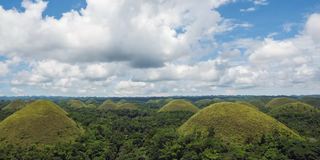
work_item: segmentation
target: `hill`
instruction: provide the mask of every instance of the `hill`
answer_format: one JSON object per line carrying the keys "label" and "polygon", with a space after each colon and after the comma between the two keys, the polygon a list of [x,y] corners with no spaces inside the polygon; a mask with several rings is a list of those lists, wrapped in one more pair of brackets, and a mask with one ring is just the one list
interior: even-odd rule
{"label": "hill", "polygon": [[3,108],[1,109],[3,110],[7,110],[16,111],[26,106],[27,103],[25,101],[21,100],[14,100],[12,101],[7,105]]}
{"label": "hill", "polygon": [[118,105],[111,100],[109,99],[105,101],[97,108],[100,110],[112,110],[117,109]]}
{"label": "hill", "polygon": [[205,136],[213,136],[218,138],[225,142],[236,143],[242,143],[258,141],[264,134],[273,134],[274,132],[278,132],[283,135],[287,135],[296,138],[301,138],[300,136],[291,130],[283,124],[279,122],[273,118],[257,110],[252,108],[245,105],[235,103],[227,102],[220,103],[214,104],[201,110],[193,116],[178,129],[179,135],[189,135],[196,132],[201,134]]}
{"label": "hill", "polygon": [[47,144],[66,143],[74,141],[76,137],[80,135],[83,131],[73,120],[68,117],[66,112],[54,103],[50,101],[43,100],[39,100],[30,104],[8,117],[0,123],[0,143],[5,143],[17,145],[21,146],[25,146],[33,144]]}
{"label": "hill", "polygon": [[312,106],[305,103],[299,102],[293,102],[295,103],[290,103],[274,108],[269,111],[270,116],[271,115],[281,122],[285,124],[289,127],[295,130],[304,136],[313,138],[320,139],[320,110],[315,108]]}
{"label": "hill", "polygon": [[294,99],[288,98],[283,97],[281,98],[275,98],[270,101],[266,104],[266,107],[271,108],[282,106],[282,105],[295,102],[297,102],[299,101]]}
{"label": "hill", "polygon": [[121,103],[121,105],[120,103],[116,109],[119,110],[136,110],[140,108],[135,104],[131,103]]}
{"label": "hill", "polygon": [[88,108],[88,106],[83,102],[79,100],[71,99],[73,100],[69,100],[67,104],[71,107],[76,108]]}
{"label": "hill", "polygon": [[237,101],[234,103],[245,105],[252,108],[257,109],[259,108],[254,105],[248,102],[242,101]]}
{"label": "hill", "polygon": [[185,100],[180,99],[176,100],[173,100],[168,103],[162,107],[159,111],[160,112],[169,112],[180,111],[195,112],[193,113],[198,112],[199,109],[190,102]]}

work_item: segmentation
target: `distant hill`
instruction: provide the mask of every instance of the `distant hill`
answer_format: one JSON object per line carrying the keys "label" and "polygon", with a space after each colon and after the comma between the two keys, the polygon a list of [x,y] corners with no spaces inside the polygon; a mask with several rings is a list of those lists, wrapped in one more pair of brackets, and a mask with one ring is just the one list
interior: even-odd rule
{"label": "distant hill", "polygon": [[173,100],[168,103],[159,110],[159,112],[168,112],[179,111],[183,111],[194,112],[194,113],[198,111],[199,109],[190,102],[185,100],[179,99],[177,100]]}
{"label": "distant hill", "polygon": [[300,139],[301,137],[296,133],[275,119],[251,107],[244,105],[235,103],[227,102],[217,103],[203,109],[194,115],[178,129],[179,135],[189,135],[196,132],[201,134],[205,136],[213,136],[218,138],[226,142],[235,143],[248,143],[257,141],[265,134],[272,134],[275,132],[279,132],[280,134],[290,136],[290,137]]}
{"label": "distant hill", "polygon": [[113,110],[117,109],[118,105],[111,100],[109,99],[105,101],[97,108],[100,110]]}
{"label": "distant hill", "polygon": [[77,108],[88,108],[88,106],[83,102],[79,100],[71,99],[73,100],[69,100],[67,103],[70,107]]}
{"label": "distant hill", "polygon": [[3,108],[1,109],[3,110],[7,110],[16,111],[26,106],[27,102],[17,99],[19,100],[14,100],[12,101],[7,105]]}
{"label": "distant hill", "polygon": [[268,109],[281,106],[285,104],[296,102],[297,102],[299,101],[294,99],[288,98],[283,97],[281,98],[275,98],[270,101],[266,104],[266,107],[270,108]]}
{"label": "distant hill", "polygon": [[47,144],[66,143],[74,141],[83,131],[73,120],[68,117],[66,112],[53,102],[45,100],[37,100],[16,112],[4,120],[0,124],[0,143],[5,143],[17,145],[21,146],[25,146],[33,144],[40,144],[38,145]]}
{"label": "distant hill", "polygon": [[278,120],[285,124],[289,127],[295,130],[301,134],[301,135],[312,138],[316,138],[320,140],[320,110],[312,106],[305,103],[299,102],[292,102],[294,103],[290,103],[277,107],[274,108],[269,111],[269,114],[276,118]]}
{"label": "distant hill", "polygon": [[116,109],[119,110],[136,110],[140,108],[135,104],[131,103],[130,103],[122,103],[118,105]]}

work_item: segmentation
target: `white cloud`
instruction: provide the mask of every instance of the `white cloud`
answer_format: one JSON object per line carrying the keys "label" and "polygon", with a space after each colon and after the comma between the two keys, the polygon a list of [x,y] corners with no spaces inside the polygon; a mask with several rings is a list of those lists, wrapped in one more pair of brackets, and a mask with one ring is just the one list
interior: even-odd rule
{"label": "white cloud", "polygon": [[41,18],[42,13],[46,7],[47,2],[39,1],[34,2],[28,1],[24,1],[23,6],[27,10],[21,13],[15,10],[5,10],[0,7],[0,52],[8,56],[20,56],[38,60],[51,59],[68,62],[102,62],[125,61],[129,62],[131,66],[138,67],[157,67],[162,66],[165,62],[174,60],[187,54],[192,54],[199,53],[204,50],[200,47],[199,40],[205,39],[211,41],[212,34],[220,31],[219,26],[222,19],[215,8],[227,2],[229,0],[207,0],[200,3],[191,0],[185,1],[180,0],[176,1],[163,1],[159,0],[151,1],[143,0],[134,2],[122,0],[87,0],[87,7],[79,12],[73,11],[64,13],[60,20],[49,17]]}
{"label": "white cloud", "polygon": [[252,7],[244,9],[240,9],[240,12],[251,12],[256,11],[256,8]]}

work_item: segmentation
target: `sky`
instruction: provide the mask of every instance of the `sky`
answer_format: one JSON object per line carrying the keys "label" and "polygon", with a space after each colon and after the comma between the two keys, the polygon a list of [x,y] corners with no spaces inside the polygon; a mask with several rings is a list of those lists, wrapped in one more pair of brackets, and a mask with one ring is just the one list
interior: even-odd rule
{"label": "sky", "polygon": [[320,0],[204,0],[200,1],[190,0],[70,0],[66,1],[56,0],[0,0],[0,96],[118,96],[174,96],[229,95],[297,95],[320,94]]}

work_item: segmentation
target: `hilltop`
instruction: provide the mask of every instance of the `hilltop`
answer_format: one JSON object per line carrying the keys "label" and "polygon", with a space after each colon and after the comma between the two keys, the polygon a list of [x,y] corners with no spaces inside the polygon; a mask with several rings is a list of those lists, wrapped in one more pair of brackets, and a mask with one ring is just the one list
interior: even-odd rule
{"label": "hilltop", "polygon": [[70,107],[77,108],[88,108],[88,106],[83,102],[79,100],[71,99],[73,100],[69,100],[67,103]]}
{"label": "hilltop", "polygon": [[182,111],[193,112],[195,112],[193,113],[198,112],[199,109],[190,102],[185,100],[180,99],[176,100],[173,100],[168,103],[159,110],[159,112],[167,112]]}
{"label": "hilltop", "polygon": [[0,143],[5,143],[17,145],[22,146],[26,146],[32,144],[47,144],[66,143],[74,141],[83,131],[73,120],[68,117],[66,112],[53,102],[45,100],[37,100],[16,112],[4,120],[0,124]]}
{"label": "hilltop", "polygon": [[270,116],[271,115],[281,122],[285,124],[289,127],[295,130],[304,136],[320,139],[320,125],[319,120],[320,114],[320,110],[312,106],[305,103],[299,102],[293,102],[295,103],[290,103],[274,108],[269,111]]}
{"label": "hilltop", "polygon": [[275,98],[270,101],[266,104],[266,107],[271,109],[272,108],[281,106],[289,103],[298,102],[298,100],[294,100],[296,99],[281,97],[283,98]]}
{"label": "hilltop", "polygon": [[7,105],[3,108],[1,109],[4,110],[9,110],[16,111],[26,106],[27,103],[25,101],[21,100],[17,99],[19,100],[14,100],[12,101]]}
{"label": "hilltop", "polygon": [[245,105],[252,108],[257,109],[259,108],[254,105],[248,102],[244,101],[237,101],[234,103]]}
{"label": "hilltop", "polygon": [[118,105],[111,100],[109,99],[105,101],[97,108],[100,110],[112,110],[117,109]]}
{"label": "hilltop", "polygon": [[193,116],[178,129],[179,135],[189,135],[196,132],[203,134],[205,136],[213,136],[218,138],[226,142],[237,143],[241,143],[257,141],[265,134],[272,134],[275,132],[279,132],[280,134],[289,136],[297,139],[301,137],[283,124],[271,117],[253,108],[240,104],[228,102],[214,104],[201,110]]}
{"label": "hilltop", "polygon": [[130,103],[122,103],[118,105],[116,109],[119,110],[136,110],[140,108],[135,104],[131,103]]}

